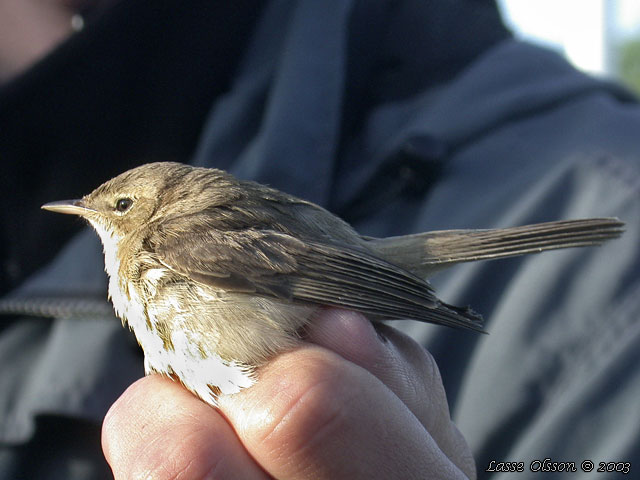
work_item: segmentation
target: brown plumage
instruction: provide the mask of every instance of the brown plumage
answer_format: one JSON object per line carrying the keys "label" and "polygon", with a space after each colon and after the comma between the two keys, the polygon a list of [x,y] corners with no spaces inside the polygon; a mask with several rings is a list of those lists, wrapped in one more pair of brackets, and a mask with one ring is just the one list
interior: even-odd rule
{"label": "brown plumage", "polygon": [[609,218],[564,221],[495,230],[451,230],[379,239],[360,236],[351,226],[317,205],[253,182],[240,181],[220,170],[197,168],[175,163],[155,163],[141,166],[117,176],[80,200],[55,202],[42,207],[50,210],[81,215],[95,227],[105,247],[105,265],[110,278],[109,292],[117,314],[132,327],[145,353],[145,370],[177,375],[188,388],[213,405],[217,393],[231,393],[252,383],[252,369],[277,353],[296,344],[301,328],[311,319],[318,306],[327,305],[359,311],[375,319],[395,319],[404,318],[482,331],[481,317],[469,309],[449,305],[439,300],[425,278],[454,263],[506,257],[552,249],[598,244],[621,234],[623,222]]}

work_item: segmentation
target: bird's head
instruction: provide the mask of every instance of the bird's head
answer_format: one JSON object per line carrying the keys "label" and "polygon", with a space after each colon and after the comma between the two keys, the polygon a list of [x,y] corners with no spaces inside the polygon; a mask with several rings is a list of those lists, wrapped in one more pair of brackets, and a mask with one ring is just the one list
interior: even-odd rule
{"label": "bird's head", "polygon": [[81,199],[58,201],[45,204],[42,208],[50,211],[81,216],[94,226],[98,233],[123,238],[157,218],[167,218],[168,210],[184,211],[198,207],[189,199],[193,184],[189,179],[198,169],[179,163],[162,162],[146,164],[123,173],[106,182]]}

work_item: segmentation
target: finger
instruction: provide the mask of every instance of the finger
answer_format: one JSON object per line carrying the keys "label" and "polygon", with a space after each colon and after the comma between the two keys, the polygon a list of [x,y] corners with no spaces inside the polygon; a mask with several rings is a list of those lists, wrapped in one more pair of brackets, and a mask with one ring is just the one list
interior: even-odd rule
{"label": "finger", "polygon": [[374,325],[361,314],[345,310],[324,309],[307,328],[308,339],[316,344],[329,349],[372,373],[397,395],[428,431],[444,453],[465,471],[469,471],[468,448],[460,449],[460,439],[464,440],[451,420],[446,396],[438,368],[434,359],[424,348],[407,336],[389,326],[382,324]]}
{"label": "finger", "polygon": [[105,417],[102,436],[103,450],[116,479],[143,478],[166,479],[184,478],[195,479],[235,479],[240,478],[254,480],[270,478],[254,461],[244,448],[230,426],[217,410],[199,400],[179,384],[159,375],[153,375],[141,379],[128,388],[114,404]]}
{"label": "finger", "polygon": [[251,455],[272,475],[280,479],[333,478],[400,479],[424,478],[426,473],[431,478],[464,478],[463,474],[442,452],[433,439],[409,410],[388,388],[367,371],[327,350],[309,345],[281,355],[260,369],[258,381],[254,386],[231,396],[224,396],[219,399],[221,409],[228,418]]}

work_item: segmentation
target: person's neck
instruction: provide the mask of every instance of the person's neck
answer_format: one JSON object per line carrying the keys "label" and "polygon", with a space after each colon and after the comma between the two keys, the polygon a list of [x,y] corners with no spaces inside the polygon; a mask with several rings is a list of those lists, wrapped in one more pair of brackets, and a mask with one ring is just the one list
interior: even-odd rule
{"label": "person's neck", "polygon": [[43,57],[71,34],[73,30],[71,20],[75,12],[72,6],[63,1],[21,0],[0,0],[0,83],[4,83],[29,67]]}

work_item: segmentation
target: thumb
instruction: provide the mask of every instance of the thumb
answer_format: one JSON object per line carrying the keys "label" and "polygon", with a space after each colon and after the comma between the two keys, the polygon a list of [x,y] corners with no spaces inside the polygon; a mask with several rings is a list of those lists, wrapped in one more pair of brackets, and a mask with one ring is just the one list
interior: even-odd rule
{"label": "thumb", "polygon": [[229,420],[248,452],[268,472],[276,478],[289,479],[333,479],[337,478],[364,479],[389,479],[438,478],[447,479],[466,478],[438,447],[434,440],[410,411],[382,382],[364,369],[325,349],[309,345],[279,356],[260,370],[258,383],[236,395],[220,397],[220,409]]}

